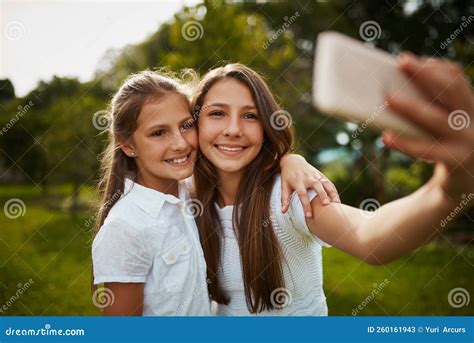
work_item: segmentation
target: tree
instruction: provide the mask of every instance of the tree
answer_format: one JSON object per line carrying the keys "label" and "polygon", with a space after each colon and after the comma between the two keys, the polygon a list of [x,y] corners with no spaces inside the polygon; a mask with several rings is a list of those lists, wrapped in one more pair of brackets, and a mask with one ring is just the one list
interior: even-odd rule
{"label": "tree", "polygon": [[9,79],[0,79],[0,102],[6,102],[11,100],[15,98],[15,94],[14,87],[12,83]]}

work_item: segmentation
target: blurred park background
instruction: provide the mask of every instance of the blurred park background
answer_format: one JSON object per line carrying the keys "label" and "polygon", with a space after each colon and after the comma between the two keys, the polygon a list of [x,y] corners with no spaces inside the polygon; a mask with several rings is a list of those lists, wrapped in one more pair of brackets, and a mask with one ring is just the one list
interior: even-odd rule
{"label": "blurred park background", "polygon": [[[264,74],[285,110],[291,113],[297,137],[297,151],[327,175],[336,184],[343,202],[359,207],[365,199],[381,204],[414,191],[431,176],[431,166],[423,161],[415,161],[404,155],[385,149],[377,133],[366,130],[358,133],[357,125],[322,116],[311,106],[311,92],[314,45],[317,34],[328,29],[339,31],[396,54],[403,50],[434,57],[448,57],[459,62],[472,82],[474,78],[474,6],[470,1],[346,1],[207,1],[183,5],[143,41],[108,50],[98,62],[95,74],[88,82],[69,77],[55,77],[41,81],[25,95],[17,96],[14,82],[6,77],[0,81],[0,200],[4,209],[0,218],[0,315],[96,315],[101,312],[93,305],[90,289],[90,250],[98,174],[98,157],[104,146],[100,114],[123,79],[133,72],[165,66],[175,71],[190,67],[202,74],[211,68],[227,62],[239,62],[247,64]],[[474,251],[473,242],[474,214],[471,210],[450,225],[448,230],[409,256],[385,266],[369,266],[335,249],[324,249],[324,288],[327,296],[330,315],[468,315],[474,313],[470,295],[474,294]],[[361,29],[368,21],[375,27],[375,36],[367,39]],[[95,2],[83,2],[93,11]]]}

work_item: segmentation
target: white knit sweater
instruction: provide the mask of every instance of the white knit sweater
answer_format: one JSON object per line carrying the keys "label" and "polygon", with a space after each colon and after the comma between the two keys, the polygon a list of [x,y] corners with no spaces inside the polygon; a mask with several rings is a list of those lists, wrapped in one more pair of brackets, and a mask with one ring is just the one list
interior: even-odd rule
{"label": "white knit sweater", "polygon": [[[274,184],[271,196],[271,222],[282,249],[285,258],[282,262],[284,276],[285,288],[274,290],[272,301],[280,309],[259,313],[259,315],[304,316],[327,316],[327,306],[323,288],[322,261],[321,246],[329,246],[311,233],[306,224],[303,208],[297,195],[293,193],[287,214],[281,214],[281,179],[278,175]],[[224,234],[219,278],[226,293],[230,298],[229,305],[217,305],[217,315],[228,316],[244,316],[253,315],[248,310],[245,297],[239,249],[232,225],[233,206],[227,206],[221,209],[216,205],[223,226]],[[310,192],[310,200],[316,196],[316,192]]]}

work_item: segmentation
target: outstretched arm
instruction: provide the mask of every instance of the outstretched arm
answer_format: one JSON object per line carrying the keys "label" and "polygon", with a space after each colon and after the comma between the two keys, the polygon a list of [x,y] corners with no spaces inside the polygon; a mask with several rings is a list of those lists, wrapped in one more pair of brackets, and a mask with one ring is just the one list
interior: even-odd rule
{"label": "outstretched arm", "polygon": [[313,218],[307,218],[307,224],[311,231],[324,241],[371,264],[380,264],[387,263],[402,256],[423,244],[441,229],[440,223],[450,212],[453,206],[450,200],[438,186],[430,184],[426,184],[414,193],[401,199],[389,203],[372,212],[367,211],[342,204],[333,203],[323,208],[315,199],[311,202],[314,214]]}
{"label": "outstretched arm", "polygon": [[375,212],[368,212],[340,204],[333,203],[325,207],[320,206],[318,202],[312,200],[314,218],[306,220],[310,230],[323,240],[341,249],[370,263],[378,264],[385,263],[402,256],[427,241],[443,228],[442,221],[453,212],[458,214],[474,204],[474,125],[469,123],[473,121],[474,105],[474,96],[471,88],[458,65],[441,60],[417,58],[410,54],[403,54],[399,66],[425,94],[426,99],[408,99],[397,96],[388,97],[389,105],[400,115],[411,121],[427,133],[427,137],[414,139],[400,136],[390,132],[384,133],[384,142],[389,147],[394,148],[418,158],[430,159],[436,162],[433,176],[425,185],[412,194],[396,201],[384,205]]}

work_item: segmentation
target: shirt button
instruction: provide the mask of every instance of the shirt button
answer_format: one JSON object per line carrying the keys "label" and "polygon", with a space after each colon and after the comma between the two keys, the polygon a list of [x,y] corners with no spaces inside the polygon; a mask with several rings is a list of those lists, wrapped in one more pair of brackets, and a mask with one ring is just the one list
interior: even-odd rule
{"label": "shirt button", "polygon": [[185,253],[189,252],[190,248],[189,244],[188,243],[184,243],[182,247],[182,251]]}

